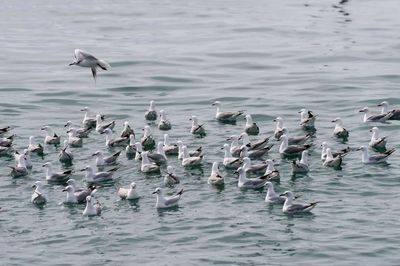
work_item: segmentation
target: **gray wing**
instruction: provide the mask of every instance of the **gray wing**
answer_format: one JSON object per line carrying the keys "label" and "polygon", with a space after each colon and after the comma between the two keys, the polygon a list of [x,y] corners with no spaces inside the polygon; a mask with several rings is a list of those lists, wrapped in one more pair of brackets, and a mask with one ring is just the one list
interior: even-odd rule
{"label": "gray wing", "polygon": [[75,57],[77,61],[80,61],[85,59],[92,60],[99,60],[96,57],[91,54],[88,53],[84,51],[79,49],[75,49]]}
{"label": "gray wing", "polygon": [[242,114],[242,112],[222,112],[218,113],[218,118],[221,119],[229,119],[234,118]]}
{"label": "gray wing", "polygon": [[290,145],[292,146],[288,146],[284,151],[284,153],[291,154],[295,154],[300,153],[305,150],[308,149],[304,146],[300,146]]}
{"label": "gray wing", "polygon": [[165,198],[165,202],[164,202],[166,206],[171,205],[172,205],[176,204],[179,200],[181,196],[180,193],[179,195],[175,195],[167,198]]}
{"label": "gray wing", "polygon": [[114,172],[100,172],[96,173],[93,177],[93,180],[100,180],[111,179],[111,177],[113,173]]}
{"label": "gray wing", "polygon": [[287,208],[287,211],[290,212],[295,212],[302,211],[310,207],[311,206],[313,205],[311,204],[293,204]]}
{"label": "gray wing", "polygon": [[255,142],[250,145],[249,150],[260,149],[264,147],[269,141],[270,137],[266,137],[266,138],[259,140]]}
{"label": "gray wing", "polygon": [[121,152],[121,151],[118,152],[108,157],[104,158],[104,161],[108,164],[110,164],[116,162],[116,161],[119,156]]}
{"label": "gray wing", "polygon": [[78,203],[85,203],[86,201],[86,197],[90,195],[91,195],[92,190],[91,189],[87,189],[82,191],[76,192],[75,191],[75,195],[77,199]]}
{"label": "gray wing", "polygon": [[255,179],[250,179],[244,183],[244,186],[248,186],[259,187],[264,185],[267,180],[268,179],[263,179],[253,178]]}

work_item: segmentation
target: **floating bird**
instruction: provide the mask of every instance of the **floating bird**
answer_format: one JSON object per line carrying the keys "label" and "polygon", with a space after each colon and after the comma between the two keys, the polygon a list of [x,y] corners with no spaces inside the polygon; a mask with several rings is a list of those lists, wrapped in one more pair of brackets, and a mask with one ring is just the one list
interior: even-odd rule
{"label": "floating bird", "polygon": [[178,203],[183,193],[183,189],[182,189],[177,193],[171,196],[164,196],[164,194],[161,188],[157,187],[153,193],[153,194],[157,194],[156,208],[158,209],[163,208],[168,208],[178,206]]}
{"label": "floating bird", "polygon": [[58,155],[58,160],[63,163],[67,164],[71,164],[74,157],[70,151],[68,151],[69,144],[68,143],[68,139],[64,140],[64,149],[63,147]]}
{"label": "floating bird", "polygon": [[0,129],[0,135],[2,135],[10,131],[11,131],[11,127],[9,126],[1,128]]}
{"label": "floating bird", "polygon": [[127,137],[114,137],[113,134],[112,130],[110,128],[106,128],[101,134],[105,134],[106,136],[105,146],[110,147],[123,146],[125,147],[129,142],[129,138]]}
{"label": "floating bird", "polygon": [[302,109],[299,111],[300,115],[300,126],[304,127],[305,128],[315,128],[315,125],[316,115],[315,115],[310,111],[305,110],[307,109]]}
{"label": "floating bird", "polygon": [[33,188],[35,189],[31,197],[31,203],[38,205],[44,205],[47,201],[46,197],[45,196],[42,191],[44,185],[43,184],[41,181],[36,181],[32,187]]}
{"label": "floating bird", "polygon": [[166,114],[164,110],[160,110],[160,120],[158,125],[158,129],[163,130],[170,130],[172,126],[171,127],[171,123],[167,118]]}
{"label": "floating bird", "polygon": [[50,126],[44,126],[40,129],[43,130],[44,130],[46,134],[44,142],[46,144],[56,144],[54,145],[60,144],[60,136],[58,136]]}
{"label": "floating bird", "polygon": [[38,154],[40,156],[42,156],[44,152],[44,149],[42,145],[40,144],[36,144],[35,140],[36,139],[32,136],[29,137],[29,142],[28,149],[30,152]]}
{"label": "floating bird", "polygon": [[[81,111],[85,112],[84,119],[83,117],[82,123],[84,127],[84,128],[89,129],[96,128],[97,123],[96,116],[97,115],[92,114],[92,113],[89,107],[84,107]],[[103,120],[104,118],[104,116],[100,115],[100,119]]]}
{"label": "floating bird", "polygon": [[102,172],[96,172],[96,174],[91,166],[87,166],[81,171],[86,171],[85,178],[87,183],[94,183],[111,181],[113,180],[112,175],[113,177],[114,172],[118,170],[118,167],[113,168],[109,170]]}
{"label": "floating bird", "polygon": [[323,163],[324,167],[325,166],[336,168],[340,168],[342,163],[342,159],[345,155],[346,154],[335,156],[337,157],[333,157],[332,153],[330,148],[327,148],[326,151],[326,157],[324,162]]}
{"label": "floating bird", "polygon": [[195,116],[193,115],[189,120],[193,121],[192,122],[192,124],[191,128],[190,133],[202,137],[206,135],[205,130],[203,126],[204,126],[204,124],[200,124],[199,125],[197,116]]}
{"label": "floating bird", "polygon": [[346,139],[349,137],[349,132],[343,126],[343,122],[341,118],[338,117],[334,119],[332,122],[336,123],[333,133],[335,137]]}
{"label": "floating bird", "polygon": [[280,174],[278,170],[274,168],[274,161],[271,159],[269,159],[265,161],[267,165],[267,167],[264,174],[261,176],[256,177],[260,179],[274,180],[278,180],[280,176]]}
{"label": "floating bird", "polygon": [[[384,101],[377,105],[381,107],[381,114],[387,114],[389,113],[388,108],[389,110],[389,103],[386,101]],[[387,120],[400,120],[400,109],[395,109],[389,112],[393,113],[392,114],[390,118]]]}
{"label": "floating bird", "polygon": [[67,131],[68,137],[67,142],[68,140],[68,145],[71,147],[82,147],[83,143],[83,142],[82,138],[78,137],[77,130],[76,128],[71,128]]}
{"label": "floating bird", "polygon": [[[324,161],[325,161],[327,155],[326,150],[328,148],[328,144],[325,140],[321,145],[322,149],[321,154],[321,160]],[[332,152],[332,155],[334,158],[340,155],[346,155],[349,151],[350,153],[350,147],[347,147],[347,148],[340,150],[336,152]]]}
{"label": "floating bird", "polygon": [[241,160],[243,161],[243,165],[242,166],[246,172],[251,173],[264,172],[266,169],[268,165],[266,162],[263,162],[259,164],[252,164],[251,160],[249,157],[245,157]]}
{"label": "floating bird", "polygon": [[359,112],[363,112],[364,114],[363,118],[363,122],[377,122],[386,123],[388,119],[390,119],[391,118],[393,114],[391,112],[383,114],[371,115],[368,107],[365,107],[361,109],[360,108]]}
{"label": "floating bird", "polygon": [[175,155],[179,153],[179,149],[177,144],[170,144],[169,140],[169,136],[168,134],[164,134],[163,139],[164,137],[163,147],[163,151],[164,149],[165,154],[170,155]]}
{"label": "floating bird", "polygon": [[61,191],[66,192],[66,198],[65,203],[80,204],[82,204],[86,202],[86,200],[87,196],[91,196],[94,191],[95,191],[93,187],[90,187],[84,190],[78,191],[75,190],[75,186],[71,185],[68,185]]}
{"label": "floating bird", "polygon": [[[75,127],[76,132],[76,136],[79,138],[86,138],[88,137],[90,132],[91,132],[93,128],[91,127],[88,128],[84,127],[85,128],[80,128],[76,129]],[[71,121],[67,121],[67,122],[64,126],[67,130],[67,134],[73,127],[72,128],[72,123]]]}
{"label": "floating bird", "polygon": [[130,126],[128,121],[125,121],[124,123],[124,127],[120,135],[121,138],[130,137],[130,135],[133,135],[135,138],[135,134],[134,131]]}
{"label": "floating bird", "polygon": [[151,99],[150,104],[148,111],[146,111],[144,117],[145,115],[145,119],[151,121],[155,121],[157,119],[158,115],[156,110],[155,109],[155,104],[153,100],[152,101]]}
{"label": "floating bird", "polygon": [[238,139],[242,141],[242,144],[248,147],[249,151],[254,150],[258,150],[263,148],[267,146],[268,142],[269,142],[270,136],[266,137],[263,137],[255,141],[251,142],[250,141],[248,134],[246,132],[242,132],[244,133],[241,133]]}
{"label": "floating bird", "polygon": [[247,134],[252,135],[258,135],[260,130],[259,129],[258,125],[254,122],[253,121],[252,116],[249,114],[248,114],[245,116],[246,122],[244,130]]}
{"label": "floating bird", "polygon": [[201,165],[203,159],[203,155],[197,156],[190,156],[186,146],[184,146],[182,147],[183,157],[182,162],[182,166],[187,167],[196,166]]}
{"label": "floating bird", "polygon": [[216,101],[211,105],[216,106],[217,110],[216,109],[216,114],[215,116],[218,121],[222,122],[235,123],[238,116],[242,115],[243,113],[243,111],[231,112],[222,112],[221,109],[221,103],[220,101]]}
{"label": "floating bird", "polygon": [[361,150],[362,154],[362,163],[366,164],[370,164],[385,163],[389,157],[395,150],[396,149],[392,149],[387,151],[382,154],[375,155],[371,156],[369,155],[368,150],[366,146],[362,146],[356,150]]}
{"label": "floating bird", "polygon": [[113,130],[115,126],[115,121],[114,121],[107,123],[102,123],[102,118],[100,114],[97,114],[96,117],[96,128],[95,128],[98,133],[102,133],[107,129]]}
{"label": "floating bird", "polygon": [[150,153],[148,154],[148,158],[152,161],[158,164],[164,164],[167,162],[167,158],[165,153],[163,149],[163,142],[158,142],[157,147],[157,149],[155,153]]}
{"label": "floating bird", "polygon": [[29,169],[33,167],[31,159],[31,151],[27,150],[29,149],[24,149],[23,154],[24,156],[25,154],[24,160],[25,158],[25,166]]}
{"label": "floating bird", "polygon": [[153,137],[152,136],[151,130],[149,126],[147,125],[145,125],[143,131],[144,131],[143,136],[141,139],[141,143],[144,150],[150,150],[154,149],[155,145],[155,141]]}
{"label": "floating bird", "polygon": [[136,142],[135,135],[131,134],[129,137],[129,144],[126,146],[125,151],[127,156],[135,156],[136,154],[136,150],[137,152],[135,144]]}
{"label": "floating bird", "polygon": [[286,191],[283,193],[279,195],[282,196],[286,198],[282,209],[283,212],[286,213],[290,214],[295,213],[300,213],[309,212],[316,206],[318,202],[314,202],[305,204],[301,204],[297,203],[297,204],[292,202],[294,198],[293,193],[290,191]]}
{"label": "floating bird", "polygon": [[[200,147],[195,150],[191,151],[188,151],[189,155],[189,156],[193,157],[197,157],[202,155],[203,154],[202,147]],[[178,148],[178,159],[181,160],[183,159],[183,150],[182,148],[184,145],[182,141],[178,140],[177,142]]]}
{"label": "floating bird", "polygon": [[282,204],[285,202],[286,198],[282,196],[281,196],[274,191],[274,187],[272,183],[268,181],[268,182],[265,183],[265,187],[267,188],[267,193],[265,198],[265,202],[272,204]]}
{"label": "floating bird", "polygon": [[64,183],[68,180],[70,175],[72,174],[72,170],[68,170],[63,172],[53,172],[53,168],[51,162],[47,162],[43,164],[42,167],[46,168],[46,181],[51,182]]}
{"label": "floating bird", "polygon": [[[69,178],[71,179],[68,179],[66,183],[68,184],[66,185],[69,185],[73,187],[75,192],[79,192],[84,191],[88,188],[84,187],[86,188],[79,188],[76,186],[76,182],[75,179]],[[92,188],[93,191],[95,188],[94,186],[89,186],[89,188]],[[86,201],[86,198],[85,199]]]}
{"label": "floating bird", "polygon": [[236,169],[242,165],[242,162],[240,158],[237,158],[233,157],[230,151],[230,148],[228,144],[224,144],[223,148],[224,150],[224,154],[223,165],[228,169]]}
{"label": "floating bird", "polygon": [[309,134],[302,136],[297,136],[291,137],[289,136],[289,132],[288,128],[284,127],[282,128],[283,134],[284,136],[285,134],[288,138],[288,145],[299,145],[304,143],[311,138],[311,135]]}
{"label": "floating bird", "polygon": [[276,127],[274,133],[275,140],[276,138],[278,141],[283,134],[283,119],[281,117],[277,117],[272,121],[276,122]]}
{"label": "floating bird", "polygon": [[282,140],[279,150],[279,152],[284,155],[296,155],[307,149],[308,149],[312,146],[307,144],[303,145],[288,145],[288,139],[286,135],[282,135],[281,138],[281,142]]}
{"label": "floating bird", "polygon": [[13,143],[15,136],[16,135],[10,135],[12,136],[0,138],[0,146],[3,147],[11,147]]}
{"label": "floating bird", "polygon": [[237,157],[240,155],[241,147],[241,145],[239,143],[239,137],[236,135],[232,135],[226,139],[231,141],[230,150],[232,156]]}
{"label": "floating bird", "polygon": [[91,68],[92,74],[95,81],[96,81],[97,73],[97,67],[99,67],[104,70],[107,70],[112,67],[105,61],[97,58],[91,54],[79,49],[75,49],[74,54],[74,61],[68,65],[71,65],[69,66],[76,65],[82,67],[87,67]]}
{"label": "floating bird", "polygon": [[372,134],[371,139],[369,143],[369,146],[376,149],[386,149],[387,138],[386,136],[382,137],[379,137],[379,129],[378,127],[374,127],[369,131],[373,133]]}
{"label": "floating bird", "polygon": [[129,185],[131,186],[127,189],[128,188],[119,188],[117,193],[120,198],[123,199],[130,200],[134,200],[140,198],[140,197],[136,189],[136,184],[137,183],[133,182]]}
{"label": "floating bird", "polygon": [[244,188],[257,189],[263,187],[268,180],[269,179],[253,178],[247,178],[246,173],[246,171],[241,167],[240,166],[237,170],[237,173],[239,173],[238,187],[240,188]]}
{"label": "floating bird", "polygon": [[306,173],[309,171],[308,154],[308,150],[304,150],[302,153],[301,160],[293,160],[291,165],[293,173]]}
{"label": "floating bird", "polygon": [[151,163],[149,160],[148,156],[148,152],[146,151],[141,153],[142,160],[141,167],[141,171],[145,173],[159,172],[160,170],[160,166],[156,163]]}
{"label": "floating bird", "polygon": [[260,149],[253,150],[249,150],[248,146],[242,145],[240,154],[240,158],[248,157],[251,159],[259,159],[263,157],[273,146],[274,145],[271,145],[264,147]]}
{"label": "floating bird", "polygon": [[164,177],[164,184],[167,186],[171,187],[175,186],[175,185],[180,183],[180,179],[179,178],[176,174],[174,167],[170,166],[167,166],[167,173]]}
{"label": "floating bird", "polygon": [[142,155],[141,155],[143,151],[143,150],[142,146],[140,142],[136,142],[135,145],[136,149],[135,160],[138,161],[138,160],[142,160]]}
{"label": "floating bird", "polygon": [[91,155],[96,157],[96,166],[102,166],[116,164],[118,158],[121,152],[122,151],[119,151],[115,153],[110,156],[104,157],[103,153],[100,151],[97,151]]}
{"label": "floating bird", "polygon": [[83,212],[83,216],[97,216],[101,215],[102,210],[102,206],[101,205],[98,201],[94,202],[95,198],[89,195],[89,196],[86,197],[86,206]]}
{"label": "floating bird", "polygon": [[17,165],[15,166],[9,166],[7,167],[11,168],[11,174],[14,178],[28,175],[28,169],[27,169],[25,156],[24,154],[16,157],[17,163]]}
{"label": "floating bird", "polygon": [[219,169],[219,162],[213,162],[212,169],[210,176],[208,178],[207,183],[211,185],[220,185],[224,184],[224,177],[220,174]]}

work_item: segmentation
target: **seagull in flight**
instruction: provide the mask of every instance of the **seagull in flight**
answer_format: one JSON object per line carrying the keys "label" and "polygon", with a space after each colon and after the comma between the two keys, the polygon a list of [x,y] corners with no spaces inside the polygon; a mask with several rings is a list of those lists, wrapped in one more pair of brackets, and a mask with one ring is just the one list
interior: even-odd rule
{"label": "seagull in flight", "polygon": [[82,67],[87,67],[91,68],[93,77],[96,82],[97,72],[97,67],[99,67],[104,70],[109,70],[107,69],[112,67],[105,61],[97,58],[95,56],[84,51],[79,49],[75,49],[74,54],[74,60],[73,62],[69,64],[69,66],[76,65]]}

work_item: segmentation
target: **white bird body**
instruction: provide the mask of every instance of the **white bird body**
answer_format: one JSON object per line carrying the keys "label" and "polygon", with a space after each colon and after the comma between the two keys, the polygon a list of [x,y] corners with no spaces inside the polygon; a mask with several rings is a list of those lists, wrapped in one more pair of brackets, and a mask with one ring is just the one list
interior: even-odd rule
{"label": "white bird body", "polygon": [[183,192],[183,189],[182,189],[177,193],[171,196],[165,196],[161,188],[156,188],[153,194],[157,194],[156,207],[158,209],[164,208],[168,208],[178,206],[178,204]]}
{"label": "white bird body", "polygon": [[95,56],[80,49],[75,49],[74,54],[74,61],[68,65],[76,65],[82,67],[86,67],[91,68],[92,74],[95,81],[96,81],[97,73],[97,67],[99,67],[104,70],[107,70],[112,67],[105,61],[97,58]]}
{"label": "white bird body", "polygon": [[286,198],[282,209],[283,212],[288,214],[299,213],[309,212],[316,206],[318,202],[314,202],[306,204],[299,204],[293,203],[293,199],[294,197],[292,192],[291,191],[287,191],[283,193],[279,196],[283,196]]}
{"label": "white bird body", "polygon": [[218,162],[214,162],[212,166],[212,170],[210,175],[208,178],[207,183],[213,185],[220,185],[224,184],[224,179],[222,175],[220,174],[219,169],[219,164]]}
{"label": "white bird body", "polygon": [[86,197],[86,206],[83,212],[83,216],[98,216],[101,214],[102,210],[102,208],[99,202],[98,201],[94,202],[95,198],[89,195],[89,196]]}
{"label": "white bird body", "polygon": [[118,192],[117,192],[119,197],[122,199],[133,200],[140,198],[140,197],[137,191],[136,190],[136,183],[134,182],[133,181],[130,185],[129,189],[123,188],[119,188]]}

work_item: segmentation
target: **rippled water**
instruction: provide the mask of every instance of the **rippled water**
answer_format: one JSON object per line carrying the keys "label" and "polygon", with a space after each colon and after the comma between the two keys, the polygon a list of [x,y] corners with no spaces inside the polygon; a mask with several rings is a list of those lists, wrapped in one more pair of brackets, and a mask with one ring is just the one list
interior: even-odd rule
{"label": "rippled water", "polygon": [[[128,120],[138,133],[145,124],[143,114],[152,98],[159,109],[166,109],[174,127],[169,133],[172,140],[182,139],[191,147],[203,146],[206,153],[203,168],[189,171],[181,168],[173,157],[169,163],[175,165],[185,191],[178,209],[157,212],[155,208],[154,188],[163,184],[160,176],[146,176],[140,172],[137,162],[121,158],[115,186],[100,189],[98,196],[104,207],[102,217],[84,218],[81,214],[84,206],[67,207],[61,204],[65,197],[61,186],[49,185],[44,188],[50,201],[42,210],[29,203],[34,180],[45,180],[41,164],[50,160],[58,169],[57,148],[47,146],[45,159],[34,157],[34,167],[28,178],[12,179],[6,166],[13,164],[12,158],[1,158],[0,201],[3,209],[0,213],[0,260],[2,265],[24,265],[30,263],[42,265],[208,265],[215,264],[238,265],[327,265],[397,265],[399,260],[399,153],[393,154],[389,165],[365,166],[360,163],[360,153],[349,153],[341,172],[323,167],[319,159],[321,141],[328,141],[336,147],[357,147],[368,142],[370,124],[361,124],[360,107],[371,106],[374,112],[380,111],[374,106],[384,99],[399,107],[399,40],[398,35],[400,6],[395,0],[371,1],[269,1],[5,1],[1,3],[0,68],[0,126],[12,125],[17,136],[15,148],[21,150],[27,145],[29,134],[42,140],[41,126],[48,123],[61,133],[67,119],[79,123],[82,118],[81,108],[86,105],[118,122],[116,129],[121,130],[123,121]],[[278,160],[281,179],[276,190],[291,190],[301,196],[300,201],[321,201],[311,215],[288,216],[283,214],[280,206],[267,206],[263,201],[265,193],[261,191],[242,191],[238,189],[236,175],[226,171],[226,185],[221,191],[206,184],[213,160],[221,160],[223,155],[220,148],[229,135],[242,132],[244,122],[240,120],[235,126],[216,123],[211,102],[221,99],[225,110],[246,110],[259,123],[262,135],[272,134],[275,116],[282,116],[293,134],[303,134],[298,125],[298,109],[306,107],[318,114],[317,131],[312,141],[311,170],[307,176],[296,178],[292,176],[288,160],[279,157],[277,144],[269,156]],[[108,72],[100,71],[96,86],[88,69],[68,66],[73,56],[74,47],[84,49],[110,62],[113,68]],[[80,149],[73,149],[76,159],[73,169],[78,170],[93,161],[90,154],[97,149],[105,150],[103,135],[93,134]],[[117,187],[128,185],[134,179],[143,198],[136,202],[120,201],[115,193]],[[340,116],[350,132],[349,143],[342,144],[332,138],[332,119]],[[191,114],[196,114],[205,124],[208,134],[203,140],[188,135]],[[389,147],[398,147],[399,122],[379,126],[389,137]],[[158,140],[163,134],[153,125],[154,134]],[[74,178],[82,182],[83,174],[76,170]]]}

